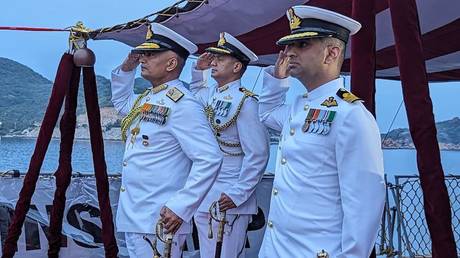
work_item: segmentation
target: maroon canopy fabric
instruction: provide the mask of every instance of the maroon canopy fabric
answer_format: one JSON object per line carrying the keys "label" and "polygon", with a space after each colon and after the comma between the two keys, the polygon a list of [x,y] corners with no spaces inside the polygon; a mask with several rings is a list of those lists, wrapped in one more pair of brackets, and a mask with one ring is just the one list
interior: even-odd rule
{"label": "maroon canopy fabric", "polygon": [[[444,180],[437,140],[431,101],[428,88],[428,81],[441,81],[460,80],[460,42],[457,38],[460,32],[460,0],[439,0],[435,1],[413,0],[313,0],[280,1],[276,0],[214,0],[189,3],[181,8],[176,7],[166,10],[154,20],[180,33],[199,45],[200,52],[218,40],[219,33],[223,31],[231,33],[255,52],[259,57],[258,65],[269,65],[274,63],[280,48],[274,43],[283,36],[289,34],[289,27],[285,12],[292,5],[305,4],[329,9],[357,19],[363,23],[363,29],[352,41],[353,59],[351,63],[349,45],[342,71],[348,74],[352,68],[352,90],[365,99],[367,108],[373,112],[375,108],[375,77],[386,79],[402,79],[404,98],[408,115],[411,134],[417,149],[417,159],[424,196],[425,211],[433,245],[433,257],[457,257],[452,233],[450,207]],[[129,26],[129,29],[105,30],[98,30],[91,33],[91,37],[96,40],[113,39],[135,47],[145,39],[146,24],[138,26]]]}
{"label": "maroon canopy fabric", "polygon": [[411,135],[417,151],[417,160],[424,202],[424,210],[432,242],[432,258],[457,257],[457,251],[451,223],[452,219],[449,198],[444,178],[444,173],[442,168],[438,142],[436,137],[437,132],[434,120],[433,110],[422,52],[422,43],[416,8],[415,0],[387,0],[390,4],[391,14],[395,34],[397,59],[400,68],[403,93]]}
{"label": "maroon canopy fabric", "polygon": [[[65,97],[66,101],[65,109],[61,122],[61,140],[59,160],[59,166],[55,174],[56,178],[56,191],[54,197],[50,221],[48,258],[59,257],[61,238],[62,222],[66,199],[65,194],[70,183],[72,170],[71,161],[72,148],[75,130],[78,86],[81,70],[74,65],[72,55],[66,53],[62,56],[49,102],[30,163],[28,171],[24,178],[24,182],[17,202],[12,220],[3,249],[2,258],[12,258],[17,250],[17,243],[27,213],[30,207],[31,199],[34,192],[42,164]],[[102,238],[105,250],[105,258],[117,258],[118,248],[114,234],[114,228],[108,190],[108,180],[104,155],[104,148],[100,120],[100,112],[98,103],[97,90],[94,69],[90,67],[84,67],[83,72],[85,100],[87,109],[94,166],[99,204],[101,213],[102,229]]]}
{"label": "maroon canopy fabric", "polygon": [[[199,45],[201,51],[207,46],[215,43],[218,39],[219,32],[226,31],[236,36],[259,55],[259,65],[266,65],[273,64],[280,49],[274,44],[279,38],[289,33],[288,21],[284,14],[291,5],[304,4],[326,8],[352,17],[352,0],[296,0],[290,1],[268,0],[213,0],[200,3],[190,3],[182,8],[172,9],[168,12],[178,15],[159,15],[154,20],[180,33]],[[457,38],[460,32],[460,0],[443,0],[431,1],[417,0],[417,12],[420,19],[424,60],[426,61],[428,76],[429,81],[437,81],[460,80],[460,42]],[[399,70],[397,64],[395,44],[390,12],[386,0],[374,0],[376,15],[376,74],[377,78],[399,79]],[[146,27],[137,25],[125,30],[108,30],[104,32],[97,30],[90,34],[94,40],[112,39],[134,46],[143,42],[145,38]],[[342,72],[348,73],[350,69],[350,50]]]}
{"label": "maroon canopy fabric", "polygon": [[375,104],[375,69],[376,65],[375,58],[376,54],[375,43],[375,6],[373,1],[365,0],[353,0],[353,6],[352,17],[362,24],[367,24],[367,26],[363,26],[359,33],[352,37],[351,46],[351,50],[354,57],[351,63],[351,91],[364,100],[364,104],[369,111],[375,116],[376,115]]}
{"label": "maroon canopy fabric", "polygon": [[29,166],[28,172],[24,178],[24,182],[16,205],[12,222],[8,230],[8,234],[4,244],[2,258],[12,258],[17,249],[17,242],[21,233],[23,224],[28,210],[29,210],[31,199],[34,192],[44,158],[51,139],[54,126],[56,125],[66,92],[66,85],[69,85],[71,80],[73,67],[73,56],[68,54],[64,54],[61,59],[51,94],[50,100],[39,133],[33,154]]}

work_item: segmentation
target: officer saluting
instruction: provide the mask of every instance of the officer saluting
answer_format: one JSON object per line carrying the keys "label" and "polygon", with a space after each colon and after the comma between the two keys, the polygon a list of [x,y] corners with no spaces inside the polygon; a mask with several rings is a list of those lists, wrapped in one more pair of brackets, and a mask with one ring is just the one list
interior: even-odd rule
{"label": "officer saluting", "polygon": [[[260,258],[277,257],[321,257],[364,258],[369,256],[376,239],[385,198],[385,190],[383,174],[383,162],[379,131],[374,118],[365,108],[357,97],[343,88],[345,83],[339,76],[344,57],[345,45],[349,37],[360,29],[361,24],[349,18],[331,11],[309,6],[296,6],[288,11],[291,30],[291,34],[280,39],[277,44],[286,47],[285,51],[281,51],[275,67],[266,68],[264,76],[264,84],[260,100],[260,117],[264,124],[273,129],[281,132],[276,170],[267,228],[259,255]],[[307,88],[307,93],[297,97],[290,106],[284,103],[288,85],[288,74],[297,79]]]}
{"label": "officer saluting", "polygon": [[[230,34],[222,32],[217,47],[207,48],[205,53],[200,56],[192,71],[192,81],[190,89],[205,107],[206,112],[224,158],[222,166],[215,183],[198,210],[194,218],[199,232],[200,254],[202,258],[215,257],[216,241],[218,233],[218,222],[210,219],[209,206],[217,200],[221,211],[226,211],[226,223],[224,227],[223,243],[221,257],[233,258],[245,256],[245,244],[247,227],[252,214],[257,214],[257,206],[255,192],[256,185],[261,180],[267,164],[269,153],[267,131],[258,118],[258,102],[255,95],[241,85],[241,78],[250,62],[257,61],[257,56],[239,41]],[[211,76],[217,81],[217,85],[208,86],[206,72],[211,68]],[[207,231],[211,221],[212,232]],[[208,239],[208,233],[212,235],[212,239]]]}
{"label": "officer saluting", "polygon": [[[222,157],[201,105],[178,79],[188,55],[194,53],[197,49],[196,45],[175,32],[159,24],[153,23],[148,30],[145,42],[134,49],[122,65],[112,72],[112,101],[116,109],[126,117],[122,121],[122,136],[126,143],[123,161],[122,179],[116,221],[118,232],[124,232],[129,256],[151,258],[154,253],[143,237],[153,240],[156,222],[161,216],[166,230],[175,234],[172,247],[172,257],[181,257],[182,252],[180,248],[185,240],[185,235],[191,232],[190,220],[214,181],[222,161]],[[133,93],[135,70],[140,61],[142,76],[151,82],[152,86],[139,96]]]}

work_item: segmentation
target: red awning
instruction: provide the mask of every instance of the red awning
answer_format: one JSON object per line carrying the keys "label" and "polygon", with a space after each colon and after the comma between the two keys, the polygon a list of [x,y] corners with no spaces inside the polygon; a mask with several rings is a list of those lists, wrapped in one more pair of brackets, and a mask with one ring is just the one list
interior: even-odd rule
{"label": "red awning", "polygon": [[[211,0],[205,1],[199,0],[192,2],[188,2],[184,7],[176,7],[164,10],[153,21],[158,22],[180,33],[200,46],[200,52],[207,46],[215,43],[218,39],[219,32],[226,31],[235,36],[253,50],[259,57],[258,65],[272,65],[280,48],[274,44],[280,38],[289,33],[288,21],[284,14],[291,5],[304,4],[330,9],[346,15],[351,16],[352,0],[296,0],[290,1],[268,0]],[[417,0],[424,53],[428,75],[430,81],[439,81],[460,80],[460,41],[458,37],[460,30],[460,1],[454,0],[443,0],[431,1]],[[393,79],[399,79],[399,69],[397,64],[393,33],[389,9],[386,0],[375,0],[377,13],[376,18],[376,40],[377,56],[376,65],[378,78]],[[119,27],[103,32],[99,29],[91,34],[94,40],[111,39],[125,43],[131,46],[136,46],[145,39],[146,26],[134,24],[123,29]],[[347,58],[343,67],[343,72],[348,74],[350,66]],[[346,56],[350,57],[349,45]]]}

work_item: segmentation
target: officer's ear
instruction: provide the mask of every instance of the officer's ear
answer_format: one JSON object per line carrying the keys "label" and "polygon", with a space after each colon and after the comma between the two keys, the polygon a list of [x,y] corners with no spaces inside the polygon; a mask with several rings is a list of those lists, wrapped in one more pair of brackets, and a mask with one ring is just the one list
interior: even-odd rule
{"label": "officer's ear", "polygon": [[340,48],[336,46],[332,45],[328,45],[330,46],[326,47],[326,51],[325,62],[326,64],[330,64],[335,62],[339,59],[340,53]]}
{"label": "officer's ear", "polygon": [[168,59],[166,69],[167,72],[171,72],[171,71],[175,70],[178,65],[178,61],[177,57],[172,57]]}
{"label": "officer's ear", "polygon": [[242,71],[243,65],[241,62],[235,62],[234,65],[233,69],[233,73],[238,74],[236,73],[240,73],[241,69]]}

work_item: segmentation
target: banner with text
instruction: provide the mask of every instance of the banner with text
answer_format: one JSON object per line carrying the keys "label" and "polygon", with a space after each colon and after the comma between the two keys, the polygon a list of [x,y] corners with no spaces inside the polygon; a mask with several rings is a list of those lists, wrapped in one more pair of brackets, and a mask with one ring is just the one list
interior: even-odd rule
{"label": "banner with text", "polygon": [[[100,212],[97,199],[96,184],[95,178],[90,176],[72,177],[72,182],[66,194],[67,199],[63,222],[63,239],[60,253],[61,257],[76,258],[84,257],[95,258],[104,257],[103,246],[101,236],[101,229]],[[50,214],[55,188],[55,178],[50,176],[40,176],[23,228],[22,233],[18,241],[18,248],[17,257],[29,258],[46,257],[48,246],[47,236]],[[259,208],[259,214],[250,225],[246,245],[248,258],[256,258],[260,247],[268,213],[273,177],[266,174],[257,189],[257,193]],[[22,178],[0,177],[0,236],[2,244],[5,240],[9,223],[23,183]],[[111,206],[115,217],[116,214],[121,177],[109,177]],[[190,235],[186,242],[184,257],[199,258],[199,245],[197,236]],[[128,256],[125,245],[123,233],[117,233],[116,237],[119,248],[119,257],[123,258]]]}

